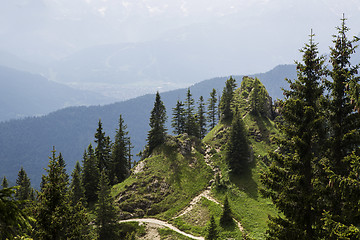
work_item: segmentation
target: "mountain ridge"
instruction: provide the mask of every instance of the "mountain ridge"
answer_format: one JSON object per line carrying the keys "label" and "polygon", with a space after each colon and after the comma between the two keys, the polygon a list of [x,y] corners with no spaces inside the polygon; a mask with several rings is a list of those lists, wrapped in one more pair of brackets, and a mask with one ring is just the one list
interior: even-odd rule
{"label": "mountain ridge", "polygon": [[[68,170],[70,172],[76,161],[81,161],[83,152],[91,142],[93,142],[98,120],[101,118],[105,132],[113,139],[118,123],[119,115],[122,114],[125,123],[128,127],[129,135],[134,146],[133,155],[137,154],[145,145],[145,140],[149,129],[148,122],[154,99],[154,94],[148,94],[143,96],[125,101],[102,106],[95,106],[71,107],[56,111],[41,117],[32,117],[23,119],[0,123],[0,159],[3,165],[0,176],[6,175],[10,180],[14,181],[15,177],[11,178],[16,175],[22,165],[26,171],[36,188],[40,182],[40,177],[43,170],[46,165],[48,157],[53,146],[56,146],[57,151],[62,152],[64,158],[68,164]],[[197,101],[202,94],[206,100],[213,88],[217,89],[217,93],[221,94],[224,83],[227,77],[222,77],[204,81],[190,87],[193,98]],[[161,93],[161,97],[165,104],[168,116],[167,127],[171,131],[170,121],[173,107],[175,107],[177,100],[185,99],[187,88]],[[273,81],[283,82],[285,85],[284,77],[290,77],[289,74],[295,75],[295,67],[292,65],[284,65],[277,69],[281,74],[268,80],[264,79],[264,85],[274,85]],[[241,76],[236,76],[237,82],[241,81]],[[266,78],[266,74],[262,74],[262,78]]]}

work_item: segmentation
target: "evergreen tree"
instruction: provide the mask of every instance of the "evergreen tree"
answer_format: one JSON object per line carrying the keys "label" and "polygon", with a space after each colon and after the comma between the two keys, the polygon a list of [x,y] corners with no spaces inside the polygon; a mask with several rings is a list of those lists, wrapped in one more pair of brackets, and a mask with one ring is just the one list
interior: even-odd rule
{"label": "evergreen tree", "polygon": [[16,200],[14,196],[15,192],[15,188],[10,188],[4,187],[0,191],[0,239],[15,239],[15,237],[20,239],[31,228],[28,217],[26,215],[20,207],[18,206],[22,203],[18,200]]}
{"label": "evergreen tree", "polygon": [[349,40],[346,35],[349,29],[345,24],[346,19],[343,16],[341,26],[337,28],[338,34],[334,36],[334,47],[330,48],[330,62],[332,67],[329,74],[333,80],[327,82],[329,93],[328,128],[329,135],[328,148],[323,164],[327,177],[323,184],[326,188],[325,197],[325,201],[329,203],[326,208],[327,212],[326,218],[327,233],[334,233],[332,227],[340,225],[342,230],[338,235],[327,234],[326,237],[338,238],[343,233],[350,230],[353,225],[358,225],[360,221],[360,207],[358,203],[358,197],[360,193],[360,181],[358,177],[359,168],[360,124],[360,118],[357,102],[359,95],[356,96],[360,88],[358,73],[359,65],[351,66],[351,56],[355,53],[357,38]]}
{"label": "evergreen tree", "polygon": [[227,196],[226,195],[224,202],[223,208],[223,212],[220,219],[220,225],[223,226],[223,227],[233,223],[232,213],[228,200]]}
{"label": "evergreen tree", "polygon": [[319,165],[318,160],[321,156],[320,151],[324,137],[323,132],[324,114],[320,103],[323,95],[323,88],[320,84],[324,74],[324,58],[318,55],[317,45],[313,40],[314,36],[311,31],[310,40],[301,51],[303,54],[303,63],[297,62],[297,79],[294,81],[287,80],[290,84],[290,90],[283,91],[286,97],[285,101],[281,103],[283,107],[282,112],[283,122],[280,128],[283,134],[284,138],[276,140],[280,147],[279,151],[269,154],[273,161],[271,165],[261,177],[261,181],[267,189],[261,191],[265,196],[271,198],[276,207],[281,211],[284,217],[279,216],[270,218],[268,234],[270,239],[318,239],[321,233],[320,220],[321,222],[322,212],[319,195],[318,176]]}
{"label": "evergreen tree", "polygon": [[65,161],[58,156],[56,156],[55,147],[52,152],[52,157],[49,158],[49,163],[47,171],[47,175],[43,176],[43,186],[39,195],[35,213],[36,225],[36,229],[35,234],[37,239],[88,239],[89,229],[89,220],[85,211],[80,202],[73,207],[72,208],[68,187],[68,177],[64,170]]}
{"label": "evergreen tree", "polygon": [[227,145],[226,158],[232,173],[239,173],[243,171],[247,163],[250,156],[250,152],[245,125],[239,113],[237,113],[233,119],[228,141]]}
{"label": "evergreen tree", "polygon": [[190,136],[198,136],[198,128],[196,118],[194,112],[195,108],[194,104],[194,100],[190,91],[190,88],[188,88],[185,103],[185,133],[186,133]]}
{"label": "evergreen tree", "polygon": [[82,179],[82,172],[81,167],[79,162],[77,161],[74,169],[72,173],[72,180],[70,185],[71,195],[70,193],[71,199],[71,201],[73,205],[74,206],[79,203],[79,202],[84,203],[85,199],[85,190],[84,185]]}
{"label": "evergreen tree", "polygon": [[[132,153],[128,150],[129,144],[131,147],[130,139],[128,136],[127,125],[125,125],[122,117],[120,114],[119,122],[119,126],[116,132],[115,139],[112,150],[112,166],[110,170],[110,174],[109,178],[111,183],[114,184],[121,182],[127,178],[129,174],[130,170],[129,160],[130,156],[128,155]],[[117,179],[117,181],[114,180]]]}
{"label": "evergreen tree", "polygon": [[85,195],[87,203],[94,203],[97,199],[97,187],[99,183],[100,175],[97,158],[95,156],[94,151],[91,144],[88,147],[87,151],[84,152],[83,161],[83,171],[82,176],[83,184],[85,192]]}
{"label": "evergreen tree", "polygon": [[[18,187],[15,193],[15,198],[23,202],[23,201],[30,200],[31,198],[32,191],[30,179],[28,177],[22,166],[18,174],[18,178],[16,180],[16,184]],[[24,205],[22,202],[21,207],[24,207]]]}
{"label": "evergreen tree", "polygon": [[98,163],[98,167],[100,171],[100,172],[105,169],[106,169],[107,172],[109,170],[110,154],[110,150],[111,150],[110,146],[111,144],[109,136],[105,136],[105,132],[103,132],[102,124],[101,119],[100,120],[99,118],[98,127],[95,134],[95,143],[97,143],[97,145],[95,149],[95,155],[97,159]]}
{"label": "evergreen tree", "polygon": [[173,108],[173,112],[172,123],[171,125],[174,129],[173,133],[177,135],[181,134],[185,132],[185,113],[184,104],[180,101],[178,100],[175,108]]}
{"label": "evergreen tree", "polygon": [[198,104],[198,110],[197,117],[199,129],[198,131],[199,133],[199,138],[202,139],[204,138],[207,132],[206,126],[206,122],[205,109],[204,100],[202,96],[200,96]]}
{"label": "evergreen tree", "polygon": [[157,92],[154,104],[154,108],[152,109],[150,118],[150,122],[149,124],[151,129],[149,130],[148,135],[147,141],[148,143],[148,154],[150,155],[154,149],[155,148],[165,142],[166,132],[165,124],[166,120],[167,119],[165,106],[161,100],[159,92]]}
{"label": "evergreen tree", "polygon": [[56,155],[55,147],[52,152],[52,156],[50,158],[46,176],[43,176],[44,184],[39,195],[39,199],[35,217],[37,226],[36,237],[38,239],[66,239],[66,236],[69,225],[70,208],[68,203],[69,201],[67,191],[67,177],[64,173],[64,169],[59,160],[60,159]]}
{"label": "evergreen tree", "polygon": [[206,234],[205,240],[214,240],[218,239],[218,233],[217,226],[215,222],[215,220],[213,216],[211,216],[210,223],[207,230],[207,236]]}
{"label": "evergreen tree", "polygon": [[66,239],[77,240],[86,240],[91,239],[91,231],[90,218],[87,212],[81,201],[80,201],[75,204],[72,202],[73,205],[74,206],[70,207],[70,215],[68,219],[69,225],[68,229],[67,230]]}
{"label": "evergreen tree", "polygon": [[228,121],[226,120],[231,120],[233,116],[233,113],[231,107],[233,99],[234,92],[236,87],[236,80],[231,77],[226,81],[225,85],[220,102],[220,107],[219,107],[221,114],[221,120]]}
{"label": "evergreen tree", "polygon": [[98,200],[96,204],[96,222],[99,239],[117,239],[117,215],[116,210],[113,204],[113,200],[110,195],[110,190],[109,181],[105,171],[102,171],[98,187]]}
{"label": "evergreen tree", "polygon": [[207,106],[207,120],[209,124],[209,131],[215,127],[217,123],[218,115],[217,98],[216,94],[217,94],[215,89],[214,88],[210,94],[210,98],[208,99]]}
{"label": "evergreen tree", "polygon": [[60,152],[58,157],[59,159],[59,165],[61,166],[63,173],[66,177],[66,181],[68,182],[69,181],[69,177],[67,173],[66,172],[66,164],[62,156],[61,152]]}
{"label": "evergreen tree", "polygon": [[249,96],[250,106],[251,108],[250,112],[255,115],[264,114],[265,112],[264,106],[266,105],[266,96],[268,95],[265,88],[263,87],[259,79],[257,78],[256,77],[253,81],[252,91],[251,91]]}
{"label": "evergreen tree", "polygon": [[3,189],[8,188],[9,185],[6,177],[4,176],[2,180],[2,184],[1,185]]}

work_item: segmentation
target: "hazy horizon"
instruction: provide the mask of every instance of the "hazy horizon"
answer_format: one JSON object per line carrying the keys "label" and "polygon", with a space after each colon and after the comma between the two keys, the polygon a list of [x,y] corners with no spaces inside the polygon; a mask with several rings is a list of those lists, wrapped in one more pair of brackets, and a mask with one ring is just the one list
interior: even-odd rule
{"label": "hazy horizon", "polygon": [[137,0],[133,1],[99,0],[16,0],[3,2],[0,11],[0,65],[11,67],[40,74],[51,80],[79,89],[92,91],[120,100],[126,99],[158,90],[163,91],[184,87],[209,78],[223,76],[260,73],[268,71],[280,64],[292,64],[301,57],[299,51],[308,41],[311,28],[315,34],[315,41],[319,43],[319,53],[327,53],[337,26],[341,24],[340,18],[344,12],[350,30],[349,37],[360,34],[360,0],[307,0],[303,1],[273,0],[217,0],[211,1],[199,0],[193,1]]}

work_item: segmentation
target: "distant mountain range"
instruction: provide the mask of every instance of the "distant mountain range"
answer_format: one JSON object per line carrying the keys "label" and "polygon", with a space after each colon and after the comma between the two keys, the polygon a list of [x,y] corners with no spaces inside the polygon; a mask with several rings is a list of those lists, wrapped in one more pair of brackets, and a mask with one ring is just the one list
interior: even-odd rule
{"label": "distant mountain range", "polygon": [[93,105],[113,102],[116,100],[109,97],[105,97],[97,93],[75,89],[62,84],[47,80],[47,79],[39,75],[0,66],[0,101],[2,104],[0,111],[0,121],[31,116],[35,116],[44,115],[56,110],[70,106],[81,105]]}
{"label": "distant mountain range", "polygon": [[[133,151],[134,156],[145,146],[150,112],[153,106],[154,94],[149,94],[136,98],[103,106],[75,107],[70,107],[53,112],[45,116],[27,118],[0,123],[0,161],[2,166],[0,170],[0,177],[6,175],[10,180],[14,181],[21,166],[26,170],[35,187],[39,186],[41,173],[48,162],[48,157],[53,146],[62,153],[70,171],[77,160],[81,161],[83,152],[89,143],[93,142],[98,120],[102,120],[105,133],[113,138],[118,124],[119,115],[122,114],[129,131],[132,143],[135,147]],[[262,81],[273,98],[282,98],[280,87],[286,86],[284,78],[296,78],[295,65],[281,65],[266,73],[252,75]],[[201,82],[189,87],[196,102],[202,94],[205,100],[209,98],[210,91],[215,88],[220,95],[227,77],[220,77]],[[187,88],[161,93],[161,97],[167,109],[169,134],[171,131],[170,126],[172,110],[178,99],[183,100],[186,94]],[[239,85],[243,76],[234,76]]]}

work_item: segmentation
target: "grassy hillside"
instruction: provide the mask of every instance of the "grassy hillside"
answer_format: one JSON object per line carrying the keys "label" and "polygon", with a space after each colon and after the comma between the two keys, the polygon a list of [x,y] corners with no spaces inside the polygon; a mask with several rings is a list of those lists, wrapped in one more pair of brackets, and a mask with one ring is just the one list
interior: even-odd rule
{"label": "grassy hillside", "polygon": [[[256,239],[264,239],[267,226],[267,220],[268,214],[278,214],[270,200],[262,198],[257,192],[261,185],[259,178],[262,170],[266,168],[267,152],[272,150],[276,147],[272,142],[272,136],[279,133],[271,119],[275,116],[271,107],[271,102],[266,102],[266,111],[261,114],[256,114],[252,111],[250,96],[255,79],[245,78],[240,88],[236,90],[233,110],[238,109],[242,115],[247,129],[247,133],[251,149],[251,156],[245,170],[240,174],[231,174],[226,159],[226,146],[228,139],[228,134],[231,127],[231,123],[220,123],[200,142],[186,136],[169,137],[165,145],[160,147],[152,156],[138,163],[131,176],[124,182],[113,187],[112,193],[116,200],[123,218],[144,217],[153,217],[168,221],[180,229],[198,236],[205,236],[210,217],[214,216],[218,225],[222,211],[222,205],[227,195],[233,214],[234,224],[224,227],[218,227],[220,234],[220,239],[230,238],[241,239],[245,236]],[[261,85],[263,99],[268,99],[269,97],[263,85]],[[238,226],[238,221],[243,229]],[[166,234],[171,235],[171,230]]]}
{"label": "grassy hillside", "polygon": [[[57,111],[42,117],[36,117],[0,123],[0,160],[2,167],[0,170],[0,177],[6,176],[13,184],[21,166],[23,166],[30,178],[34,187],[38,188],[41,180],[41,176],[48,161],[48,157],[53,146],[62,154],[67,164],[67,169],[70,173],[76,161],[81,161],[84,149],[94,140],[94,134],[100,117],[102,120],[105,133],[113,138],[118,124],[119,115],[122,114],[125,122],[128,126],[128,131],[132,142],[135,147],[133,153],[137,154],[145,145],[146,134],[149,129],[148,125],[150,112],[154,101],[154,95],[149,94],[141,97],[122,102],[102,106],[80,107],[71,107]],[[265,86],[274,86],[278,90],[277,86],[285,83],[284,78],[286,77],[291,78],[296,74],[294,65],[283,65],[263,74],[257,74]],[[215,88],[219,95],[223,89],[226,77],[207,80],[191,86],[191,92],[196,102],[201,95],[207,100],[212,89]],[[161,93],[161,97],[166,107],[169,118],[171,120],[172,109],[176,104],[176,100],[182,100],[185,98],[187,89],[180,89],[172,91]],[[242,78],[239,75],[236,79],[239,85]],[[272,95],[273,99],[278,98],[279,94]],[[168,120],[168,129],[172,129]]]}

